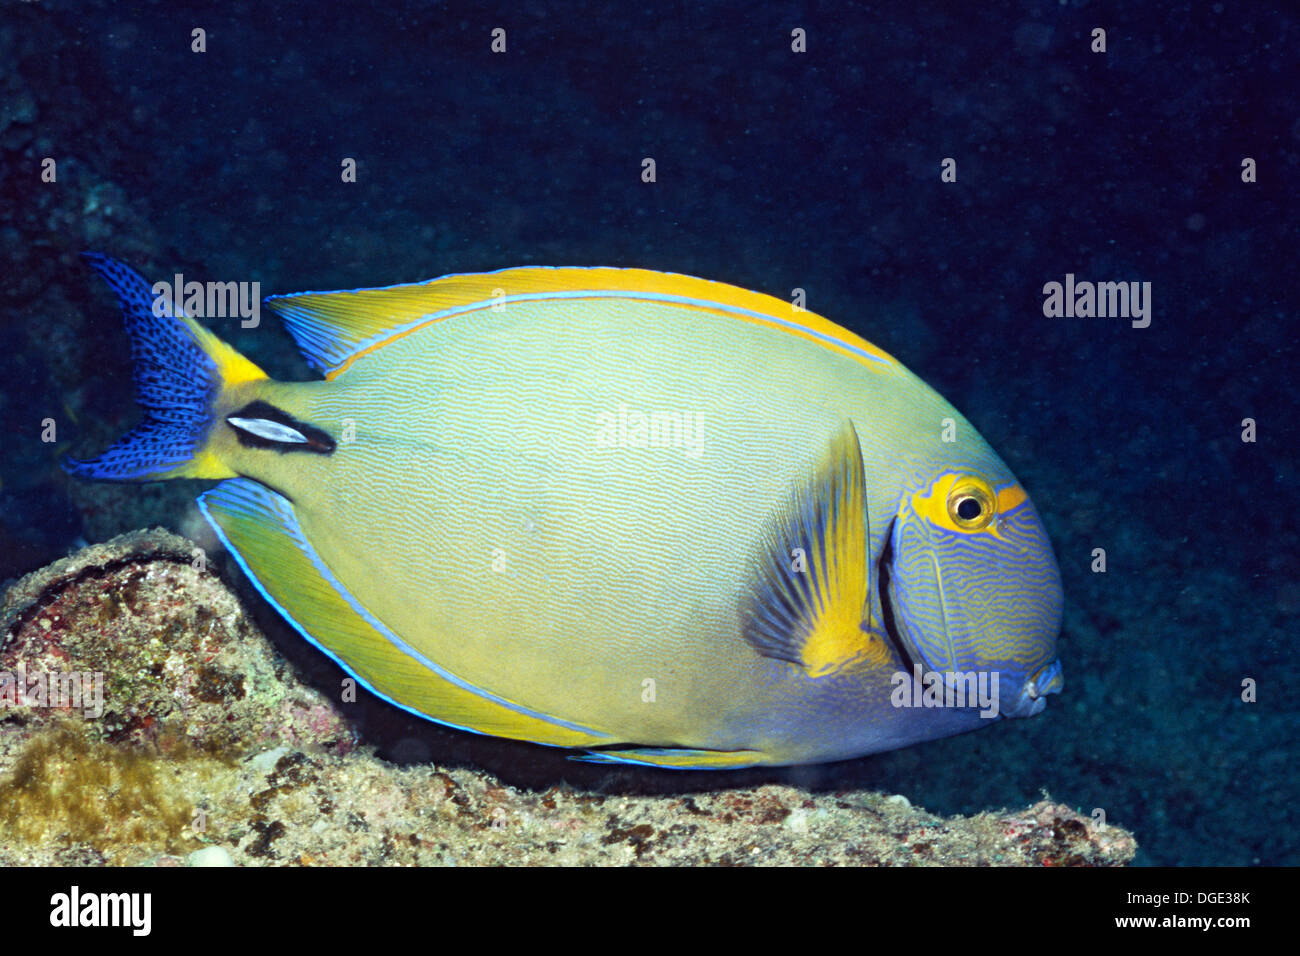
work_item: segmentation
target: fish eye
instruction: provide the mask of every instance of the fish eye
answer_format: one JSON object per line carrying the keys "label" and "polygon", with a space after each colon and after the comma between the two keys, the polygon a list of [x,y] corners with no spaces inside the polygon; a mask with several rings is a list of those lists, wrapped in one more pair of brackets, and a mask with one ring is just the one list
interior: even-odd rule
{"label": "fish eye", "polygon": [[992,487],[984,480],[974,477],[965,477],[955,482],[947,497],[947,508],[950,519],[957,528],[967,531],[978,531],[988,526],[995,516],[996,502]]}

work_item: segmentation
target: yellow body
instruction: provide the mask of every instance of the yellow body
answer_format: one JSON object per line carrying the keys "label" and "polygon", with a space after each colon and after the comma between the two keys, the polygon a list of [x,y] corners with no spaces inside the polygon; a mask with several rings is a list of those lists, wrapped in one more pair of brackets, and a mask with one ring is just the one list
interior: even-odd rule
{"label": "yellow body", "polygon": [[[901,709],[891,703],[893,679],[907,664],[885,630],[878,570],[894,527],[944,517],[957,480],[985,489],[981,501],[1014,509],[1026,499],[1015,481],[986,482],[1006,468],[955,410],[892,357],[831,322],[777,299],[714,282],[641,270],[527,268],[382,289],[296,295],[270,299],[325,381],[277,383],[186,318],[219,381],[209,426],[189,462],[161,476],[233,478],[200,499],[205,514],[268,598],[304,633],[379,694],[417,713],[466,729],[564,746],[667,748],[623,752],[625,759],[677,767],[836,760],[975,727],[969,712]],[[333,442],[322,454],[248,437],[249,408],[270,409],[279,422],[306,423]],[[793,615],[777,628],[764,609]]]}

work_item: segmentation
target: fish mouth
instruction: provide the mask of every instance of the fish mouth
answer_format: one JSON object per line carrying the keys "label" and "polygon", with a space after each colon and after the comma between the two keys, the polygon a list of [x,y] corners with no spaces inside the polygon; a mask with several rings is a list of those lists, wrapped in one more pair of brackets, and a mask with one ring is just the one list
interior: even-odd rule
{"label": "fish mouth", "polygon": [[1059,659],[1055,658],[1037,672],[1022,686],[1019,697],[1012,708],[1002,710],[1005,716],[1016,718],[1034,716],[1046,708],[1046,695],[1059,693],[1064,683],[1062,668]]}
{"label": "fish mouth", "polygon": [[[877,595],[880,602],[883,630],[908,672],[913,672],[916,665],[928,666],[921,658],[906,632],[906,627],[895,609],[890,574],[893,545],[891,527],[878,565],[877,584]],[[1020,688],[1017,696],[1011,706],[1001,708],[1001,716],[1017,718],[1034,716],[1045,709],[1048,695],[1060,692],[1064,684],[1063,672],[1059,658],[1053,658],[1030,677]]]}

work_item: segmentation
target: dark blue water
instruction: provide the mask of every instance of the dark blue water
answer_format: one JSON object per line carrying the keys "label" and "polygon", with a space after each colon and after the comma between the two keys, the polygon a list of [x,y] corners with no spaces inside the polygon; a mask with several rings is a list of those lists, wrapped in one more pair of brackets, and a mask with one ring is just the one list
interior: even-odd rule
{"label": "dark blue water", "polygon": [[[1300,602],[1297,492],[1295,179],[1300,174],[1295,15],[1262,5],[1022,2],[1011,4],[543,4],[306,4],[286,12],[261,4],[39,2],[0,7],[0,259],[0,580],[38,568],[81,542],[152,524],[192,528],[194,484],[124,487],[74,485],[56,467],[59,453],[98,451],[132,420],[128,353],[112,303],[76,255],[91,248],[124,258],[147,275],[261,282],[264,293],[379,285],[520,264],[634,265],[711,277],[785,297],[802,287],[811,307],[898,356],[970,418],[1032,492],[1055,543],[1066,586],[1065,692],[1035,719],[834,767],[778,773],[814,786],[875,786],[899,792],[937,812],[966,812],[1035,800],[1040,790],[1136,831],[1146,864],[1300,863],[1295,740],[1300,727],[1293,645]],[[1043,286],[1071,274],[1081,280],[1150,282],[1150,326],[1117,317],[1045,317]],[[217,330],[276,376],[309,375],[285,334],[271,324]],[[57,183],[40,182],[42,158],[57,160]],[[343,159],[356,159],[357,182],[340,182]],[[1257,703],[1240,700],[1244,679],[1258,683]],[[191,51],[193,28],[205,30],[206,53]],[[46,418],[57,423],[57,443],[40,441]],[[1106,53],[1091,52],[1096,27],[1106,29]],[[793,29],[806,31],[806,53],[791,51]],[[1243,158],[1254,159],[1257,182],[1242,182]],[[641,181],[644,158],[655,159],[656,182]],[[505,29],[506,52],[490,51],[496,27]],[[956,182],[940,180],[945,158],[956,161]],[[1091,571],[1096,548],[1107,552],[1106,573]],[[1245,418],[1256,421],[1257,441],[1242,442]],[[709,774],[681,787],[726,783]],[[510,775],[510,748],[493,768]]]}

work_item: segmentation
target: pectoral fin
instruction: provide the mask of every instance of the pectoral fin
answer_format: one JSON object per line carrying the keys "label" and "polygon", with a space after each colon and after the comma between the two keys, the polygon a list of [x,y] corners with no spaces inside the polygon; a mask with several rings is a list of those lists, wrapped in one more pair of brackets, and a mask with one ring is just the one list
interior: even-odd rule
{"label": "pectoral fin", "polygon": [[887,645],[869,619],[871,576],[865,477],[859,440],[853,425],[847,421],[834,436],[820,465],[804,487],[796,489],[790,502],[776,511],[763,537],[763,551],[758,557],[745,620],[745,636],[759,654],[795,664],[813,678],[830,675],[856,663],[878,663],[889,655]]}

